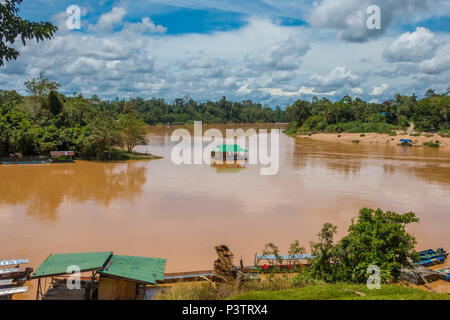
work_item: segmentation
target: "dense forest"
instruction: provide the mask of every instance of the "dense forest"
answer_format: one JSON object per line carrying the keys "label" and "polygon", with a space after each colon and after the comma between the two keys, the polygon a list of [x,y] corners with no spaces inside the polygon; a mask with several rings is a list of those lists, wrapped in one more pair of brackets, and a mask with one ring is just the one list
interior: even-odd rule
{"label": "dense forest", "polygon": [[424,98],[419,101],[415,95],[409,96],[395,95],[394,99],[380,103],[369,103],[357,98],[346,96],[339,101],[333,102],[325,98],[320,100],[313,97],[312,102],[301,100],[296,101],[292,106],[287,107],[287,117],[292,121],[287,131],[289,133],[327,132],[332,133],[340,132],[363,133],[367,132],[390,133],[397,129],[405,129],[413,123],[416,131],[440,132],[447,136],[450,129],[449,117],[450,113],[450,87],[445,93],[439,94],[430,89],[426,92]]}
{"label": "dense forest", "polygon": [[117,146],[130,153],[136,145],[147,143],[145,128],[146,124],[184,124],[199,120],[208,123],[226,123],[287,122],[286,112],[280,108],[273,109],[251,101],[231,102],[224,97],[216,102],[198,103],[189,98],[177,99],[171,103],[155,98],[148,100],[137,98],[126,101],[117,99],[113,101],[101,100],[97,95],[87,99],[81,95],[69,96],[58,93],[59,84],[50,80],[42,73],[38,78],[24,82],[29,95],[23,96],[14,91],[0,90],[0,157],[48,155],[52,150],[74,150],[78,157],[85,159],[108,159],[127,158],[124,154],[119,152]]}
{"label": "dense forest", "polygon": [[129,100],[102,100],[97,95],[87,99],[81,95],[67,96],[57,92],[61,85],[50,80],[42,73],[39,77],[24,83],[29,95],[23,96],[14,91],[0,90],[0,157],[13,157],[47,155],[54,150],[74,150],[78,157],[85,159],[126,159],[136,145],[148,143],[145,127],[148,124],[184,124],[199,120],[205,123],[252,123],[291,122],[286,133],[309,132],[373,132],[388,133],[398,128],[406,128],[413,122],[417,131],[439,131],[447,136],[450,129],[448,117],[450,110],[450,93],[437,94],[432,90],[427,91],[426,97],[420,100],[415,97],[396,95],[394,99],[380,104],[368,103],[358,98],[345,97],[336,103],[326,99],[313,98],[311,102],[299,100],[284,110],[279,107],[271,108],[251,101],[231,102],[224,97],[216,102],[211,101],[199,103],[187,97],[173,100],[170,104],[163,99],[152,98],[148,100],[137,98]]}

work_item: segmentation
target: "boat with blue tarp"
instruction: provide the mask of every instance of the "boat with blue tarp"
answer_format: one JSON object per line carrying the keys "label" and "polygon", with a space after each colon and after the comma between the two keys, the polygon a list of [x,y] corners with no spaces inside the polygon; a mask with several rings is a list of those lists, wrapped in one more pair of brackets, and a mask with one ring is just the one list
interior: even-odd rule
{"label": "boat with blue tarp", "polygon": [[420,260],[417,264],[423,266],[429,266],[438,264],[442,264],[448,256],[448,253],[442,248],[435,249],[437,250],[430,249],[422,251],[419,252],[419,256]]}

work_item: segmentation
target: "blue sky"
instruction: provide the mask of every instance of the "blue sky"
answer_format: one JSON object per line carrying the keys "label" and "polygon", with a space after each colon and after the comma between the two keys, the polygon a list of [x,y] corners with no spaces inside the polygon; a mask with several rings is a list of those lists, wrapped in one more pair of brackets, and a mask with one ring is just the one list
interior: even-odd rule
{"label": "blue sky", "polygon": [[[422,95],[429,87],[441,92],[450,85],[450,3],[443,0],[408,0],[400,1],[376,0],[161,0],[88,1],[84,0],[35,0],[22,3],[20,15],[36,21],[48,20],[60,27],[55,39],[38,44],[30,42],[25,48],[19,43],[14,44],[22,54],[17,61],[8,62],[0,71],[0,87],[24,92],[23,82],[45,71],[49,77],[61,83],[65,94],[82,93],[86,96],[97,94],[103,98],[160,97],[170,100],[188,95],[197,100],[217,99],[224,95],[233,100],[251,99],[272,106],[289,104],[298,99],[311,99],[314,95],[335,100],[345,95],[357,96],[372,101],[382,101],[391,97],[396,93]],[[70,5],[78,5],[82,11],[82,30],[68,30],[66,26],[67,15],[64,10]],[[374,4],[381,8],[381,30],[370,30],[365,26],[368,15],[365,9]]]}

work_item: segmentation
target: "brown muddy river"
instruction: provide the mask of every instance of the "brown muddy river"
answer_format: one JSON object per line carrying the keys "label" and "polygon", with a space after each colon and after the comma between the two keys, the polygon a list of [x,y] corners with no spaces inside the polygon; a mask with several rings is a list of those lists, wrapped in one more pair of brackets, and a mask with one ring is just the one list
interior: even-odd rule
{"label": "brown muddy river", "polygon": [[[235,264],[242,255],[245,265],[252,264],[254,254],[262,249],[267,242],[275,242],[285,254],[291,241],[298,240],[307,248],[325,221],[338,225],[338,237],[344,235],[352,217],[364,206],[399,212],[414,211],[422,221],[408,229],[418,240],[418,249],[443,247],[450,250],[450,151],[428,148],[402,148],[385,145],[360,145],[313,141],[280,135],[280,168],[277,175],[260,176],[260,166],[248,164],[241,168],[224,169],[207,165],[176,165],[172,163],[170,134],[176,127],[149,127],[150,145],[136,150],[163,156],[162,160],[108,163],[78,161],[74,164],[28,165],[0,166],[0,259],[29,258],[31,267],[36,269],[50,253],[109,251],[119,254],[167,258],[167,272],[190,271],[211,269],[216,256],[214,245],[227,244],[235,255]],[[229,128],[268,128],[277,127],[268,125],[248,126],[234,125]],[[32,287],[28,297],[35,295]]]}

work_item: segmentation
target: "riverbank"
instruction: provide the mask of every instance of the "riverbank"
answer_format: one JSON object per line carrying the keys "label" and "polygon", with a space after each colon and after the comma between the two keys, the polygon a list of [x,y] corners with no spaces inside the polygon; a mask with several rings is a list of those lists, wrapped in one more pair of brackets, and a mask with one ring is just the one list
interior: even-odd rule
{"label": "riverbank", "polygon": [[128,152],[116,149],[113,151],[109,150],[109,157],[111,157],[105,161],[126,160],[153,160],[162,159],[163,157],[150,154],[146,153],[132,152]]}
{"label": "riverbank", "polygon": [[409,134],[402,132],[397,132],[397,135],[393,136],[388,134],[368,133],[321,133],[309,135],[294,135],[297,137],[301,137],[314,140],[350,143],[375,144],[380,144],[397,146],[400,142],[401,139],[408,139],[412,140],[414,146],[421,147],[427,147],[423,145],[430,142],[435,143],[439,140],[439,148],[450,149],[450,138],[444,138],[437,134],[420,134],[419,136],[415,134]]}

